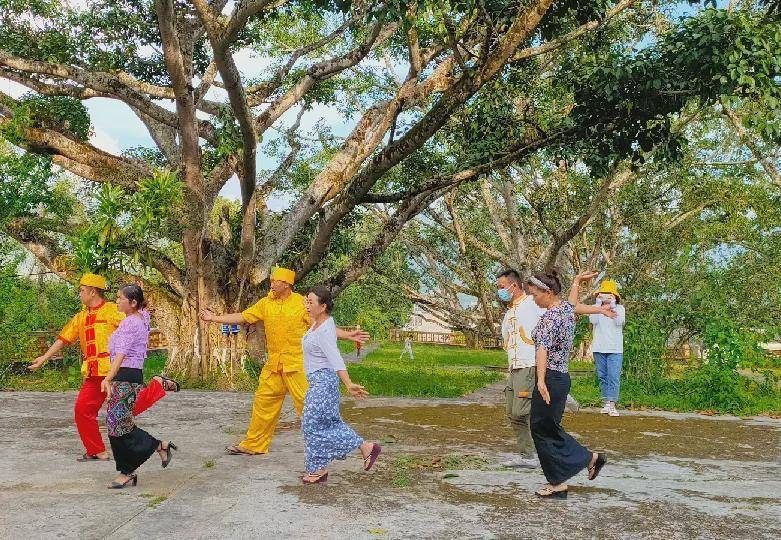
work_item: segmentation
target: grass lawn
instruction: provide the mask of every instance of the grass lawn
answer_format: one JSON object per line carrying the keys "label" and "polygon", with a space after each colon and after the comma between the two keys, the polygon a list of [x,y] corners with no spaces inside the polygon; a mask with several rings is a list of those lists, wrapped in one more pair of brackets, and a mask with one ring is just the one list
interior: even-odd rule
{"label": "grass lawn", "polygon": [[[703,409],[697,405],[696,397],[686,382],[680,379],[665,379],[650,389],[635,381],[622,380],[620,392],[620,406],[632,409],[654,409],[681,412],[698,412]],[[769,392],[747,391],[742,394],[743,403],[729,410],[713,410],[720,414],[728,413],[743,416],[750,416],[762,414],[781,415],[781,389]],[[586,376],[572,379],[572,395],[584,406],[602,406],[603,403],[597,381],[594,377]]]}
{"label": "grass lawn", "polygon": [[413,345],[415,358],[412,362],[408,356],[399,361],[403,345],[398,343],[383,343],[378,349],[371,353],[359,363],[348,365],[351,379],[366,386],[371,395],[409,397],[459,397],[501,379],[503,375],[499,372],[482,369],[486,366],[504,366],[507,359],[503,350],[473,350],[457,347],[417,344]]}

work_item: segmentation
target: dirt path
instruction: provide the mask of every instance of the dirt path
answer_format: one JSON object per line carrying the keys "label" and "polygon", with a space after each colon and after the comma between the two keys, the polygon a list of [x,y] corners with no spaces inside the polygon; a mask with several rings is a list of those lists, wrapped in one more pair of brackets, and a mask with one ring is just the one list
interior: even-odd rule
{"label": "dirt path", "polygon": [[185,392],[168,397],[139,419],[139,424],[153,434],[176,442],[180,448],[170,469],[161,470],[154,457],[139,470],[139,486],[112,492],[103,487],[115,474],[110,463],[77,464],[74,459],[81,451],[72,422],[73,393],[0,393],[0,537],[5,538],[396,538],[781,538],[781,420],[716,418],[669,414],[629,414],[613,419],[588,412],[566,417],[567,428],[588,444],[608,452],[609,462],[597,482],[588,482],[583,474],[573,480],[568,501],[538,501],[532,490],[544,481],[539,471],[505,471],[498,464],[513,454],[512,436],[503,419],[503,406],[464,400],[406,400],[379,398],[345,405],[344,416],[365,438],[383,440],[385,450],[375,472],[362,473],[356,456],[333,465],[328,485],[305,487],[297,483],[303,464],[303,444],[288,404],[270,455],[247,458],[223,455],[222,447],[242,436],[248,417],[252,394]]}

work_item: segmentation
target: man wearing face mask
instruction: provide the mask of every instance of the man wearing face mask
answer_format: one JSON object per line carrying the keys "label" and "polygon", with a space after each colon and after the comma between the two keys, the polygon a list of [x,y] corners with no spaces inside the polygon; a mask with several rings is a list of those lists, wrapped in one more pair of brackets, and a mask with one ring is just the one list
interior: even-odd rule
{"label": "man wearing face mask", "polygon": [[536,384],[535,351],[534,343],[530,337],[541,316],[545,313],[544,309],[538,307],[531,296],[527,295],[523,289],[521,277],[517,271],[510,269],[499,275],[497,282],[498,289],[497,294],[501,301],[509,304],[501,325],[504,346],[508,356],[509,380],[505,391],[507,416],[516,435],[519,447],[519,457],[503,464],[508,467],[535,468],[538,464],[533,441],[531,437],[529,418],[531,407],[531,396]]}

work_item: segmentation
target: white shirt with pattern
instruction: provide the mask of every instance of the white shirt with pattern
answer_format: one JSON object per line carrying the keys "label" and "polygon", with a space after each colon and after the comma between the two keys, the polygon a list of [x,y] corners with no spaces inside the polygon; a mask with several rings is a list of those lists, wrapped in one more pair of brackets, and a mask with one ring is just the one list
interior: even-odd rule
{"label": "white shirt with pattern", "polygon": [[508,356],[508,366],[510,370],[533,367],[535,363],[535,349],[534,342],[531,337],[535,327],[546,310],[538,306],[531,295],[527,295],[518,300],[513,302],[505,314],[501,326],[505,349]]}

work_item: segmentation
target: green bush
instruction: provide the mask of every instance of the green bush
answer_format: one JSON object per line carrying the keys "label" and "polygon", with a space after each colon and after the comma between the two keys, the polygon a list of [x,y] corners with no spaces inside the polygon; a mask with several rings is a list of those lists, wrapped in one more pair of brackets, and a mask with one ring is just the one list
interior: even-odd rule
{"label": "green bush", "polygon": [[624,352],[623,377],[640,381],[650,386],[654,385],[659,379],[663,378],[667,370],[663,357],[669,332],[665,330],[654,316],[646,317],[629,317],[624,328]]}

